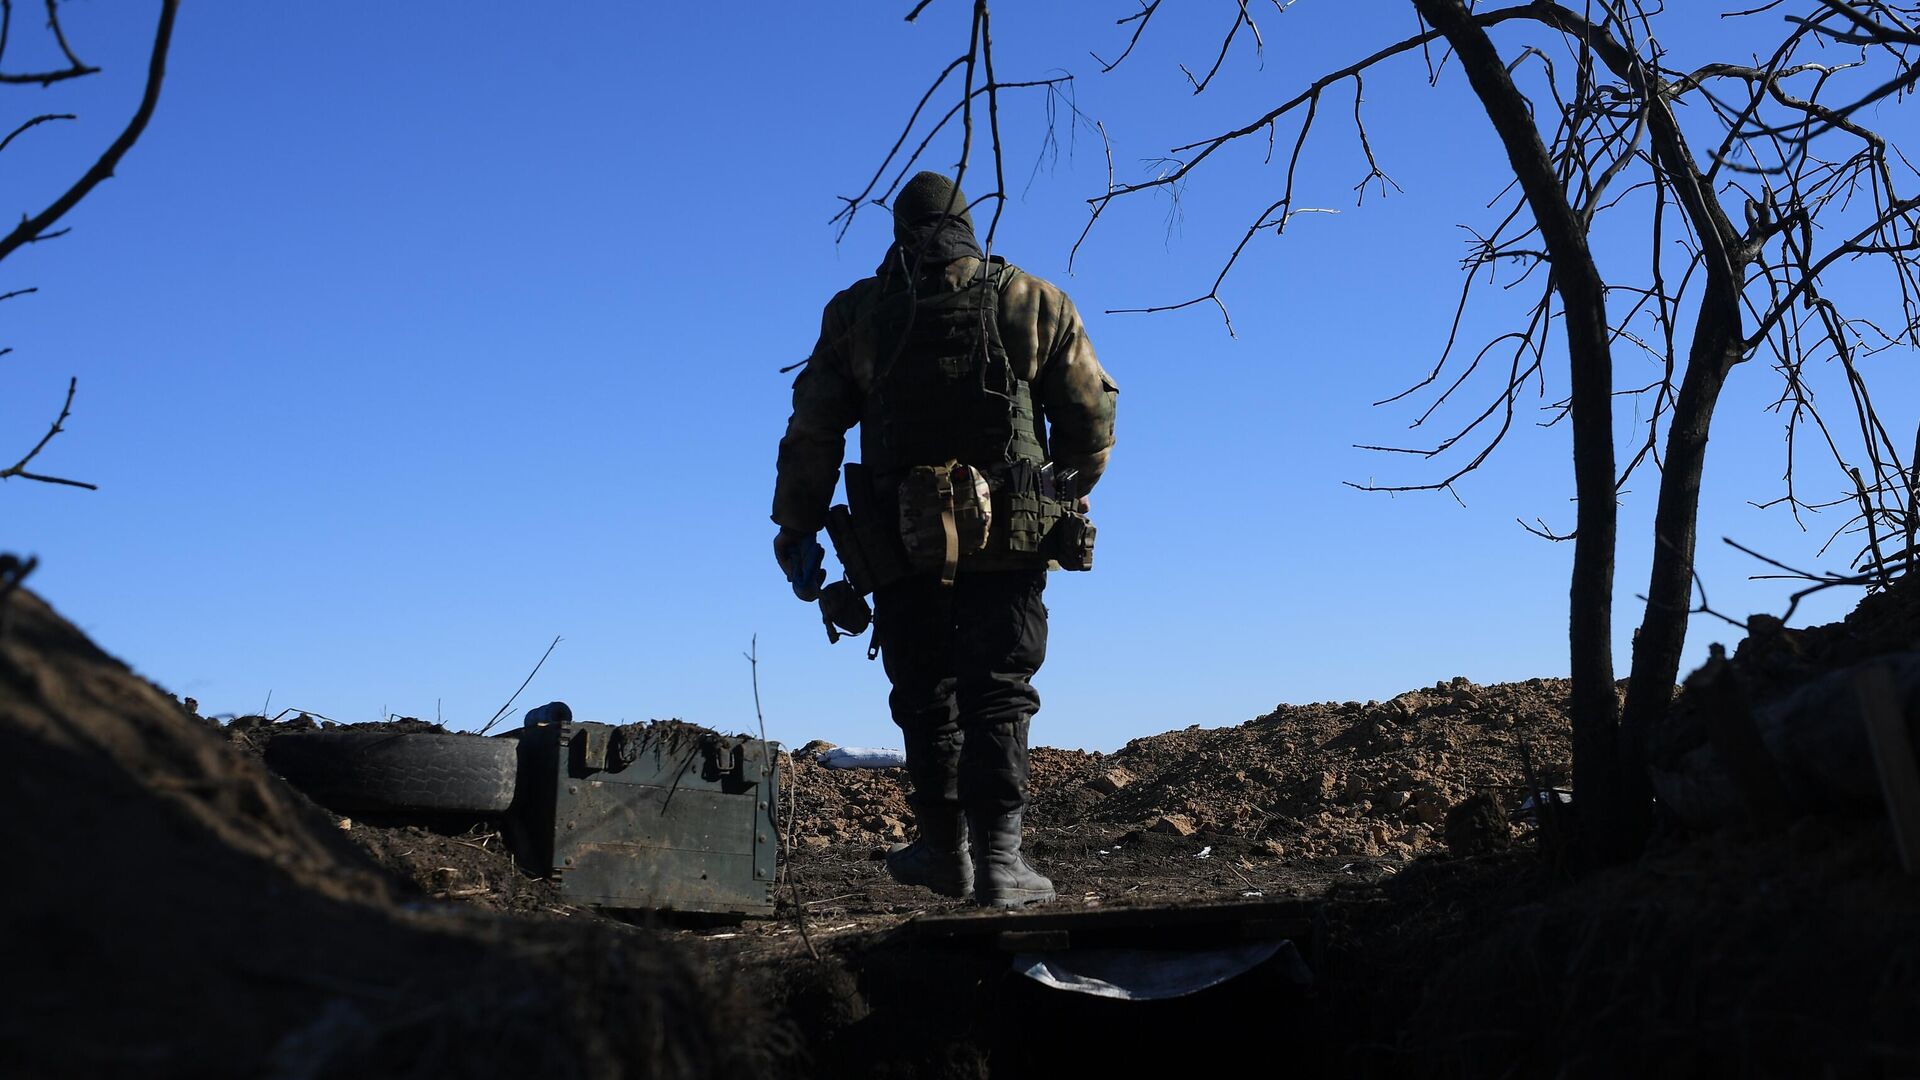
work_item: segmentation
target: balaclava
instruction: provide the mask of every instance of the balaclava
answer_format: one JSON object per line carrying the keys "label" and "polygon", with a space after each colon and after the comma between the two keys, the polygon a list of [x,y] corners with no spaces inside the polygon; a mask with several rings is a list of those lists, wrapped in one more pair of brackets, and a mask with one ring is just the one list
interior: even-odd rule
{"label": "balaclava", "polygon": [[910,179],[897,196],[893,205],[895,245],[910,264],[917,260],[925,267],[937,267],[962,257],[982,258],[965,196],[948,177],[934,172],[920,172]]}

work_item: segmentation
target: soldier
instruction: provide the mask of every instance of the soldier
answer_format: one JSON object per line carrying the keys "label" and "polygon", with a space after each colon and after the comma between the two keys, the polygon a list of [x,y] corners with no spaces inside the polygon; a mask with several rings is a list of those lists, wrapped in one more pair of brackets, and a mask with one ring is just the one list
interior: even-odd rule
{"label": "soldier", "polygon": [[[788,572],[826,519],[850,427],[861,426],[861,457],[879,505],[898,514],[910,559],[918,556],[922,571],[875,589],[874,638],[892,686],[890,712],[903,732],[918,838],[889,852],[887,867],[896,880],[988,906],[1017,907],[1054,898],[1052,883],[1025,863],[1019,848],[1027,795],[1029,722],[1040,701],[1030,681],[1045,657],[1048,613],[1041,599],[1049,564],[1074,563],[1049,540],[1052,522],[1086,508],[1085,493],[1101,478],[1112,447],[1117,389],[1096,358],[1074,305],[1058,288],[980,251],[965,198],[945,176],[923,171],[909,181],[894,202],[894,241],[876,272],[836,295],[825,308],[819,340],[793,386],[793,411],[780,446],[773,510],[775,557]],[[1071,493],[1053,486],[1073,476]]]}

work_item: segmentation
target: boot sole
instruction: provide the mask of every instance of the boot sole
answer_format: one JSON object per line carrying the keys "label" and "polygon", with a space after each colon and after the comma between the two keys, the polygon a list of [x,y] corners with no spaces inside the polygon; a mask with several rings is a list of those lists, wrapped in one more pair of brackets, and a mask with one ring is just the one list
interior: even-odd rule
{"label": "boot sole", "polygon": [[963,887],[957,890],[942,887],[938,885],[924,881],[910,880],[896,876],[890,875],[896,883],[907,886],[924,888],[940,896],[962,900],[973,899],[975,895],[974,890],[970,887]]}
{"label": "boot sole", "polygon": [[903,886],[914,886],[914,888],[923,888],[936,896],[944,896],[950,899],[973,899],[973,888],[960,888],[960,890],[952,890],[938,886],[932,882],[916,882],[897,877],[892,881]]}
{"label": "boot sole", "polygon": [[925,888],[938,895],[954,899],[972,899],[975,894],[973,883],[964,879],[957,884],[918,878],[900,873],[890,860],[886,863],[889,877],[897,883],[905,886]]}

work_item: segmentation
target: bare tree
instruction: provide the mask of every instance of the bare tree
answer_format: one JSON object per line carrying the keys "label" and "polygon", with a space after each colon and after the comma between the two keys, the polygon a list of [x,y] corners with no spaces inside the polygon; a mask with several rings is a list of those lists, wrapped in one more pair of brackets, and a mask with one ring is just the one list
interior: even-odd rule
{"label": "bare tree", "polygon": [[[22,213],[20,223],[0,238],[0,262],[25,246],[63,236],[69,229],[54,227],[94,188],[113,175],[120,161],[143,133],[157,104],[180,0],[162,0],[142,97],[132,117],[94,163],[46,206],[33,213]],[[13,41],[13,0],[0,0],[0,84],[37,84],[42,87],[99,73],[99,68],[83,63],[70,45],[60,21],[58,0],[44,0],[47,31],[67,63],[64,67],[29,73],[6,72],[8,42]],[[0,481],[15,478],[90,489],[97,485],[27,470],[29,466],[62,430],[70,415],[78,379],[70,379],[61,409],[46,433],[13,465],[0,469]],[[73,113],[40,113],[25,120],[0,139],[1,152],[17,138],[44,124],[78,119]],[[35,292],[30,287],[0,294],[0,301]],[[0,356],[13,351],[4,347]]]}
{"label": "bare tree", "polygon": [[[1651,814],[1643,747],[1666,718],[1693,602],[1697,513],[1709,433],[1721,391],[1736,366],[1760,358],[1779,375],[1786,436],[1785,494],[1772,503],[1794,513],[1845,503],[1853,512],[1837,532],[1862,535],[1862,579],[1883,582],[1916,559],[1914,498],[1920,477],[1876,412],[1859,362],[1883,348],[1920,345],[1920,199],[1907,191],[1915,170],[1898,148],[1860,119],[1869,105],[1903,99],[1920,79],[1911,54],[1920,43],[1920,5],[1873,0],[1778,0],[1726,17],[1781,20],[1765,59],[1672,67],[1654,31],[1665,10],[1633,0],[1537,1],[1473,10],[1460,0],[1411,0],[1422,30],[1322,76],[1266,112],[1216,135],[1174,148],[1151,176],[1127,183],[1114,179],[1090,201],[1089,233],[1117,201],[1149,190],[1173,193],[1229,143],[1265,138],[1271,160],[1280,127],[1293,124],[1280,198],[1258,209],[1203,295],[1125,311],[1166,311],[1212,303],[1233,331],[1221,288],[1256,237],[1283,235],[1295,214],[1298,165],[1325,104],[1349,82],[1364,168],[1358,192],[1392,188],[1363,123],[1363,81],[1370,70],[1401,57],[1421,56],[1436,87],[1454,57],[1504,146],[1513,181],[1494,204],[1496,224],[1471,242],[1457,311],[1438,360],[1420,381],[1382,404],[1427,394],[1416,428],[1475,387],[1489,386],[1488,402],[1451,435],[1424,446],[1370,449],[1459,462],[1439,479],[1367,490],[1451,490],[1499,447],[1514,425],[1525,389],[1546,384],[1552,324],[1563,323],[1569,395],[1549,407],[1550,423],[1570,419],[1578,509],[1574,531],[1558,535],[1541,522],[1530,531],[1575,544],[1570,603],[1575,771],[1587,836],[1596,854],[1615,857],[1638,850]],[[1617,493],[1648,463],[1660,471],[1650,576],[1623,715],[1614,689],[1610,635]],[[1497,270],[1536,287],[1517,322],[1472,353],[1458,348],[1465,311]],[[1808,504],[1795,485],[1796,451],[1810,430],[1843,470],[1843,498]],[[1863,273],[1869,263],[1887,276],[1895,299],[1892,319],[1853,309],[1832,276]],[[1613,236],[1644,236],[1644,273],[1605,275],[1587,240],[1602,226]],[[1205,76],[1188,75],[1194,94],[1204,91],[1244,30],[1259,49],[1264,42],[1248,0],[1234,0],[1223,13],[1233,20]],[[1615,458],[1614,400],[1644,399],[1643,434],[1622,468]],[[1650,356],[1661,375],[1642,386],[1615,385],[1615,347]],[[1843,372],[1845,424],[1822,409],[1811,374],[1829,364]],[[1160,4],[1145,2],[1120,21],[1130,36],[1111,69],[1135,52]],[[1520,38],[1503,54],[1493,33]],[[974,25],[985,25],[986,3],[976,0]]]}
{"label": "bare tree", "polygon": [[[1070,75],[1023,81],[1000,82],[994,74],[990,10],[985,0],[974,0],[970,19],[968,49],[946,65],[917,102],[897,139],[863,189],[857,195],[840,197],[843,207],[831,220],[843,238],[862,208],[884,205],[906,180],[915,165],[956,118],[960,119],[962,143],[954,177],[958,188],[965,179],[975,143],[975,108],[979,99],[985,98],[995,184],[993,189],[972,200],[967,209],[992,201],[994,208],[984,242],[989,253],[1007,200],[1003,147],[999,124],[999,104],[1001,91],[1036,88],[1045,90],[1050,111],[1073,81]],[[917,143],[908,148],[929,106],[956,71],[961,73],[959,100],[931,121]],[[934,0],[919,0],[905,18],[914,21]]]}

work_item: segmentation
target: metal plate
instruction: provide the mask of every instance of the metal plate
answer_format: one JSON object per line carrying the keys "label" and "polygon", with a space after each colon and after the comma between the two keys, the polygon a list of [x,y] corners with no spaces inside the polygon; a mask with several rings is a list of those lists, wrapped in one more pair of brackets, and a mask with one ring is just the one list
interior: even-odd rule
{"label": "metal plate", "polygon": [[716,736],[685,727],[621,727],[568,721],[561,724],[550,767],[557,773],[551,823],[551,870],[565,898],[578,903],[620,908],[713,913],[771,914],[778,837],[772,812],[779,781],[776,754],[760,740]]}
{"label": "metal plate", "polygon": [[563,799],[555,846],[564,896],[581,903],[652,909],[721,912],[772,909],[772,868],[756,868],[758,803],[750,796],[650,785],[582,780],[573,783],[579,794]]}

